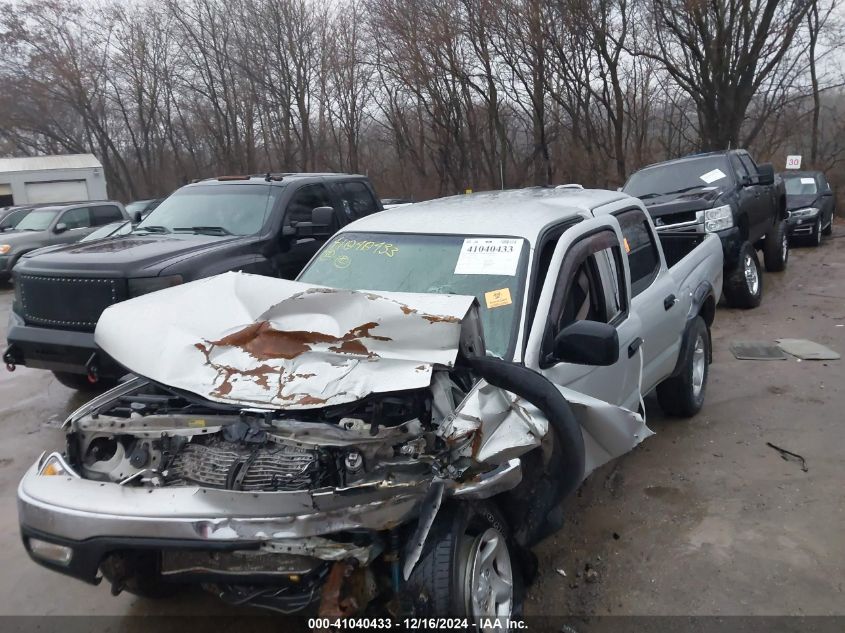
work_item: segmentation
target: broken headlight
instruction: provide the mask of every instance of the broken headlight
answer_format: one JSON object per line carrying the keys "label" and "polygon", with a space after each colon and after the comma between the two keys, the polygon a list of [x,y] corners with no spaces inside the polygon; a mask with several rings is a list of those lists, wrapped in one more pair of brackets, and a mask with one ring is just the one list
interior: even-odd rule
{"label": "broken headlight", "polygon": [[63,476],[79,478],[79,475],[70,467],[59,453],[54,452],[47,456],[41,463],[38,473],[41,476]]}

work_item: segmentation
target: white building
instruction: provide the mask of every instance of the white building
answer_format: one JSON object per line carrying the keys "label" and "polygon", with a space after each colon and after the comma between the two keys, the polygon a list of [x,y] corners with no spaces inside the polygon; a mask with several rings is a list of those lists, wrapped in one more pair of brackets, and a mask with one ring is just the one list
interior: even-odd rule
{"label": "white building", "polygon": [[107,199],[107,189],[102,165],[93,154],[78,154],[15,158],[0,158],[0,208],[13,205]]}

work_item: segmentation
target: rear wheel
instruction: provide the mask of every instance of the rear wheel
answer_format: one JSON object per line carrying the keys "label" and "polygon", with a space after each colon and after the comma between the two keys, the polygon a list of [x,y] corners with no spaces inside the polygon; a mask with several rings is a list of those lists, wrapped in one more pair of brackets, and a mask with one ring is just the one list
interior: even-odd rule
{"label": "rear wheel", "polygon": [[765,267],[768,272],[779,272],[785,270],[787,265],[789,253],[789,243],[787,225],[785,221],[780,221],[771,230],[764,240],[763,248]]}
{"label": "rear wheel", "polygon": [[66,372],[52,371],[53,374],[58,382],[71,389],[84,392],[96,392],[103,391],[114,386],[117,382],[111,379],[100,378],[97,382],[91,383],[85,375]]}
{"label": "rear wheel", "polygon": [[523,601],[520,562],[515,556],[516,548],[513,544],[505,521],[491,504],[458,504],[442,511],[429,534],[427,547],[409,579],[406,588],[408,595],[416,603],[415,614],[425,617],[509,618],[520,616]]}
{"label": "rear wheel", "polygon": [[763,289],[762,271],[755,251],[750,243],[746,241],[741,246],[736,267],[726,275],[723,288],[726,300],[730,306],[736,308],[749,309],[759,306],[761,302]]}
{"label": "rear wheel", "polygon": [[679,374],[663,381],[657,388],[658,401],[665,413],[678,417],[691,417],[698,413],[703,406],[709,370],[709,360],[711,353],[711,342],[709,330],[702,317],[698,316],[690,324],[684,354],[684,365]]}

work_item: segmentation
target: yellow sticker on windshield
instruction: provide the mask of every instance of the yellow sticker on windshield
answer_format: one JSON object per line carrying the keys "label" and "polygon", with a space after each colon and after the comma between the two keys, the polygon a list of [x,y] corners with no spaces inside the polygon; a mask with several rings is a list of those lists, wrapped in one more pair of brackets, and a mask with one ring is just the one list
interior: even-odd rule
{"label": "yellow sticker on windshield", "polygon": [[485,299],[487,308],[489,309],[511,305],[512,301],[509,288],[504,288],[502,289],[496,290],[485,293]]}
{"label": "yellow sticker on windshield", "polygon": [[631,251],[631,249],[627,238],[623,238],[623,241],[626,253],[629,254]]}

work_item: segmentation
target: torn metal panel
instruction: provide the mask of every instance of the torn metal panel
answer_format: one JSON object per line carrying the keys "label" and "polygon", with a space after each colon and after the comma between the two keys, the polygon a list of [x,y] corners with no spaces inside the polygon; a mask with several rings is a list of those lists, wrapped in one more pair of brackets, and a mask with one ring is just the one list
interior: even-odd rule
{"label": "torn metal panel", "polygon": [[584,477],[603,464],[630,451],[641,442],[655,433],[647,427],[642,415],[563,387],[558,387],[570,404],[582,430],[585,447],[585,468]]}
{"label": "torn metal panel", "polygon": [[[481,380],[476,387],[457,408],[454,415],[445,421],[439,432],[446,442],[456,448],[458,453],[485,463],[497,464],[523,454],[539,446],[548,429],[548,421],[535,406],[509,392],[491,386]],[[640,415],[623,408],[557,385],[557,387],[570,404],[582,430],[585,444],[585,477],[602,464],[629,451],[643,440],[653,434]]]}
{"label": "torn metal panel", "polygon": [[238,273],[229,273],[157,292],[111,306],[102,314],[95,332],[96,344],[134,373],[215,401],[276,409],[306,409],[356,401],[370,394],[429,386],[433,366],[452,366],[461,342],[461,323],[473,304],[474,297],[462,296],[334,290],[291,281]]}

